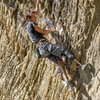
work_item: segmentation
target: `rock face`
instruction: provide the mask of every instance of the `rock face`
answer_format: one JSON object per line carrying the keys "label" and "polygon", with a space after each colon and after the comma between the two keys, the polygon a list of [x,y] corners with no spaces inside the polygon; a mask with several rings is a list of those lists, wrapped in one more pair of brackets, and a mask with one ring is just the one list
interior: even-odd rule
{"label": "rock face", "polygon": [[[0,0],[0,100],[76,100],[99,100],[100,92],[100,0],[41,0],[41,10],[42,14],[39,24],[42,28],[47,28],[43,20],[43,19],[47,19],[52,18],[52,21],[56,28],[59,32],[50,34],[47,36],[48,40],[57,44],[62,45],[76,54],[76,56],[79,56],[79,61],[84,64],[89,63],[88,67],[83,71],[79,68],[74,70],[74,68],[78,66],[75,63],[71,65],[72,70],[71,74],[75,73],[74,78],[77,83],[75,95],[62,85],[60,78],[57,76],[56,69],[57,65],[47,59],[37,59],[34,52],[35,46],[31,41],[27,33],[26,27],[27,23],[25,20],[25,14],[29,11],[34,10],[36,0]],[[42,19],[42,23],[40,22]]]}

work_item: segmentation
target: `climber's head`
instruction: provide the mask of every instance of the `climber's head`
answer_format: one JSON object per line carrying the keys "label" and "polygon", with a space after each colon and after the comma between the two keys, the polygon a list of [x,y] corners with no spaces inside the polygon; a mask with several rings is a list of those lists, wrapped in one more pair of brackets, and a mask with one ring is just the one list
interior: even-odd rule
{"label": "climber's head", "polygon": [[27,14],[26,16],[26,20],[29,21],[37,22],[38,20],[38,15],[36,11],[34,11],[32,12]]}
{"label": "climber's head", "polygon": [[38,16],[37,11],[33,11],[31,14],[32,20],[33,21],[35,22],[38,21]]}

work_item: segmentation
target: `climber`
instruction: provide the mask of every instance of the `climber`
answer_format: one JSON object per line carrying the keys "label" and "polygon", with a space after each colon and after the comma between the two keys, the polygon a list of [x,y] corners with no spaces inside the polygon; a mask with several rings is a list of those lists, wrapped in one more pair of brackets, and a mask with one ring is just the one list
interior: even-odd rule
{"label": "climber", "polygon": [[48,35],[50,33],[55,32],[55,29],[53,29],[45,30],[39,27],[38,24],[38,20],[40,15],[39,12],[40,12],[39,9],[39,0],[37,0],[36,5],[36,10],[31,13],[27,15],[26,16],[26,20],[28,21],[27,30],[30,37],[30,38],[35,45],[36,43],[37,48],[36,50],[38,51],[39,57],[43,58],[47,58],[49,59],[60,66],[64,74],[68,81],[71,81],[68,76],[66,71],[65,64],[63,60],[70,59],[70,60],[74,60],[74,55],[73,55],[67,50],[63,47],[55,44],[50,43],[44,36],[44,35]]}

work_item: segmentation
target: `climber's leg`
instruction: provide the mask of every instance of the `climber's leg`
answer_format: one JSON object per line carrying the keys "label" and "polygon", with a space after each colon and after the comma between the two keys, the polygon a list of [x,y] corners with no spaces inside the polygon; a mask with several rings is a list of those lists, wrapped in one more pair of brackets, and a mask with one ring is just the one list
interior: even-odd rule
{"label": "climber's leg", "polygon": [[[68,76],[66,71],[65,64],[61,59],[59,62],[59,66],[60,65],[63,72],[67,80],[69,80]],[[61,78],[63,78],[62,75]]]}
{"label": "climber's leg", "polygon": [[74,55],[73,55],[67,50],[63,47],[55,44],[53,44],[47,41],[44,42],[42,42],[38,48],[39,52],[42,57],[47,57],[48,55],[52,55],[51,54],[56,56],[60,58],[61,60],[63,55],[67,58],[73,60],[74,59]]}
{"label": "climber's leg", "polygon": [[58,65],[59,65],[63,72],[63,73],[67,79],[69,79],[66,71],[66,67],[64,66],[66,66],[64,62],[63,62],[61,58],[60,60],[60,58],[56,56],[51,54],[52,55],[47,56],[48,59],[52,61]]}
{"label": "climber's leg", "polygon": [[67,50],[63,47],[55,44],[49,43],[48,44],[48,51],[51,52],[49,53],[54,55],[57,56],[62,59],[62,55],[65,56],[67,56],[65,57],[71,60],[75,59],[74,58],[74,55],[72,54]]}

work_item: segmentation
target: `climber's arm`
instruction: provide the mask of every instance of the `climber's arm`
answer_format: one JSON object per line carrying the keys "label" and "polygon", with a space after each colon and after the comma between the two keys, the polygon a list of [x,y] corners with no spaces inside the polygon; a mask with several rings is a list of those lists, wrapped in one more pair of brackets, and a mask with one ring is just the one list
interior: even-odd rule
{"label": "climber's arm", "polygon": [[54,32],[56,30],[54,29],[45,30],[41,28],[37,25],[34,25],[35,31],[36,31],[44,35],[48,35],[50,32]]}
{"label": "climber's arm", "polygon": [[36,9],[35,10],[38,16],[40,16],[40,10],[39,6],[40,0],[37,0],[36,3]]}

